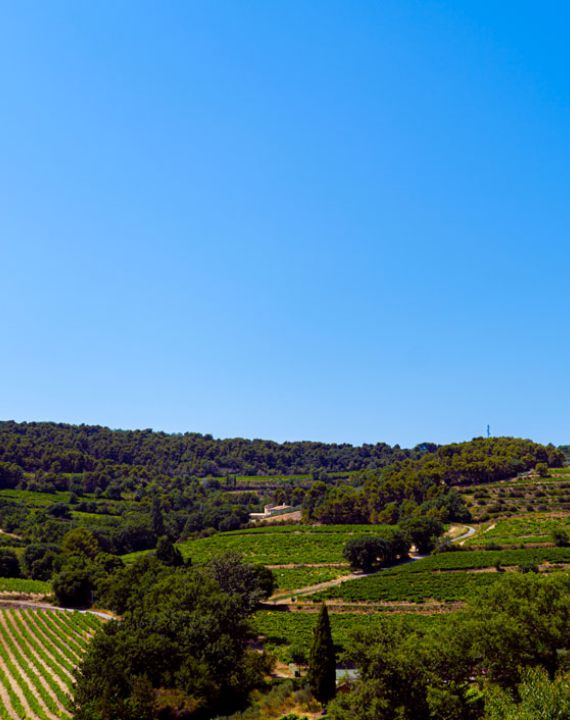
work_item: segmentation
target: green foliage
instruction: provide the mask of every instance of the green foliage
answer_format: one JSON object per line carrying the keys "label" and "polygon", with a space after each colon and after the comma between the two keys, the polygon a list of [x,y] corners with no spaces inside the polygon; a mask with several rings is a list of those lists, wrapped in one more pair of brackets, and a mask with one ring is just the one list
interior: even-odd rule
{"label": "green foliage", "polygon": [[0,464],[0,488],[14,488],[23,480],[23,471],[20,466],[12,462],[2,462]]}
{"label": "green foliage", "polygon": [[46,581],[50,579],[55,568],[59,565],[60,553],[59,546],[55,544],[43,543],[29,544],[25,549],[23,555],[23,561],[24,571],[27,576],[33,579]]}
{"label": "green foliage", "polygon": [[144,477],[144,470],[171,476],[206,476],[294,474],[309,473],[316,467],[330,472],[379,467],[395,460],[418,456],[434,446],[423,446],[411,451],[381,443],[356,447],[346,444],[329,444],[314,442],[290,442],[280,444],[272,441],[240,439],[217,440],[208,435],[190,433],[170,435],[149,430],[124,431],[95,426],[48,423],[18,423],[10,421],[0,423],[0,461],[14,463],[28,472],[51,474],[51,482],[65,474],[69,475],[89,472],[95,476],[82,486],[86,492],[94,491],[93,483],[105,490],[113,479],[112,465],[122,465],[127,470],[137,468],[135,476]]}
{"label": "green foliage", "polygon": [[487,677],[505,687],[514,687],[520,680],[521,666],[542,666],[553,676],[558,668],[561,657],[560,652],[566,649],[570,630],[570,576],[565,574],[543,577],[531,573],[527,575],[511,574],[478,601],[470,606],[467,622],[462,627],[462,636],[469,645],[469,653],[485,671]]}
{"label": "green foliage", "polygon": [[275,579],[277,593],[299,589],[336,579],[348,574],[350,568],[346,567],[321,567],[300,566],[292,568],[276,568],[271,570]]}
{"label": "green foliage", "polygon": [[0,549],[0,577],[7,578],[17,578],[21,576],[21,570],[18,558],[14,551],[6,549]]}
{"label": "green foliage", "polygon": [[[266,638],[265,645],[277,658],[284,662],[291,662],[293,651],[302,652],[307,655],[311,645],[315,623],[315,614],[311,612],[287,612],[263,609],[257,612],[254,617],[255,630]],[[350,612],[334,612],[329,615],[335,646],[339,654],[349,649],[352,643],[352,636],[355,631],[369,631],[377,627],[380,618],[397,627],[404,626],[417,630],[429,628],[434,625],[440,628],[450,619],[451,615],[387,614],[370,614]]]}
{"label": "green foliage", "polygon": [[82,527],[78,527],[67,532],[64,536],[61,543],[61,550],[64,555],[69,556],[77,556],[92,559],[101,551],[101,546],[92,532]]}
{"label": "green foliage", "polygon": [[329,709],[332,720],[431,720],[435,719],[468,720],[483,717],[485,698],[487,702],[487,720],[535,719],[567,717],[570,695],[566,678],[549,682],[562,668],[567,651],[570,626],[570,577],[563,575],[548,577],[512,575],[471,603],[467,610],[436,629],[416,632],[379,620],[375,631],[354,634],[345,658],[357,666],[360,677],[353,692],[336,700]]}
{"label": "green foliage", "polygon": [[0,592],[49,595],[51,591],[51,584],[43,581],[20,578],[0,578]]}
{"label": "green foliage", "polygon": [[569,674],[557,676],[554,680],[550,679],[547,672],[541,668],[529,668],[522,673],[521,682],[517,689],[518,702],[511,694],[496,687],[490,689],[486,704],[485,720],[559,720],[570,717],[570,678]]}
{"label": "green foliage", "polygon": [[501,545],[517,545],[522,542],[526,544],[551,543],[554,531],[563,530],[568,532],[570,528],[570,516],[562,517],[545,513],[533,512],[506,518],[499,519],[493,523],[494,527],[490,527],[483,535],[475,536],[466,540],[465,546],[481,545],[483,537],[486,541]]}
{"label": "green foliage", "polygon": [[554,544],[558,547],[566,547],[570,546],[570,538],[567,530],[560,528],[555,528],[552,533],[552,537]]}
{"label": "green foliage", "polygon": [[94,585],[92,573],[89,565],[84,558],[77,556],[72,556],[66,563],[61,571],[54,577],[52,585],[58,604],[64,607],[75,608],[84,608],[88,607],[92,604]]}
{"label": "green foliage", "polygon": [[410,541],[416,546],[418,552],[422,554],[426,554],[432,551],[436,544],[438,538],[443,534],[445,529],[443,523],[435,517],[422,516],[420,517],[411,517],[407,519],[402,523],[401,528],[402,532],[409,537]]}
{"label": "green foliage", "polygon": [[512,477],[518,473],[533,468],[537,462],[545,462],[548,466],[559,467],[564,463],[564,455],[552,446],[543,446],[530,441],[512,438],[477,438],[468,442],[442,446],[417,458],[410,458],[392,463],[382,469],[364,471],[351,479],[352,486],[337,487],[316,482],[305,497],[304,507],[306,517],[324,522],[358,523],[363,522],[398,524],[412,516],[425,515],[442,520],[469,521],[469,511],[455,487],[479,483],[488,483]]}
{"label": "green foliage", "polygon": [[261,565],[249,564],[244,562],[242,556],[235,552],[228,552],[213,558],[206,567],[206,571],[219,585],[222,590],[230,595],[237,603],[236,612],[246,615],[250,615],[260,602],[272,594],[274,587],[274,579],[271,570]]}
{"label": "green foliage", "polygon": [[205,562],[223,552],[233,551],[238,552],[248,561],[271,565],[281,564],[340,563],[344,561],[343,550],[347,541],[352,538],[367,535],[384,537],[391,530],[385,526],[372,525],[354,526],[334,526],[290,525],[280,526],[275,525],[265,527],[220,533],[177,544],[185,558],[190,557],[194,563]]}
{"label": "green foliage", "polygon": [[156,556],[158,560],[166,565],[173,567],[179,567],[184,565],[184,560],[180,550],[176,547],[168,537],[164,536],[159,538],[156,550]]}
{"label": "green foliage", "polygon": [[[250,630],[243,613],[237,612],[235,598],[221,590],[219,584],[203,572],[193,569],[172,571],[164,568],[158,571],[146,561],[149,578],[140,577],[138,585],[127,604],[131,608],[121,623],[111,622],[94,639],[78,674],[75,704],[77,720],[117,720],[137,720],[142,716],[154,717],[160,702],[167,703],[170,691],[178,704],[182,701],[191,717],[198,714],[206,715],[235,706],[260,679],[264,666],[264,657],[248,652],[247,645]],[[141,596],[138,591],[144,586],[147,591]]]}
{"label": "green foliage", "polygon": [[320,610],[310,651],[308,680],[312,692],[316,699],[326,705],[333,699],[336,693],[336,657],[327,608],[323,602]]}
{"label": "green foliage", "polygon": [[407,557],[409,545],[405,535],[397,530],[388,529],[383,537],[366,536],[350,539],[346,544],[343,551],[344,557],[353,567],[367,572],[381,565],[393,563],[397,560]]}

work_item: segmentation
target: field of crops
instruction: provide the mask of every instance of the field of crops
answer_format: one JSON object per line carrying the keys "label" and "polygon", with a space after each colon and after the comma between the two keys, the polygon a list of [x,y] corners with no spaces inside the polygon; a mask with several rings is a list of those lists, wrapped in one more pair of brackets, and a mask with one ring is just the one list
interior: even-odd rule
{"label": "field of crops", "polygon": [[282,591],[294,590],[335,579],[349,573],[349,568],[319,567],[299,567],[295,568],[277,568],[272,571],[276,581],[276,595]]}
{"label": "field of crops", "polygon": [[[258,633],[266,637],[265,646],[282,661],[291,662],[291,649],[304,649],[308,652],[317,618],[316,612],[309,613],[295,612],[269,611],[262,610],[255,614],[254,625]],[[333,637],[337,650],[341,652],[349,647],[351,633],[357,630],[366,630],[376,627],[379,622],[379,614],[338,613],[330,612],[330,619]],[[407,614],[403,615],[394,615],[390,614],[383,616],[386,622],[404,624],[417,628],[425,627],[436,622],[445,622],[447,615],[432,616]]]}
{"label": "field of crops", "polygon": [[96,616],[77,612],[31,610],[0,610],[0,719],[5,720],[55,720],[71,716],[69,699],[73,678],[74,667],[79,663],[91,637],[101,622]]}
{"label": "field of crops", "polygon": [[568,468],[558,469],[549,478],[520,478],[509,481],[464,487],[461,492],[468,504],[475,520],[482,520],[514,514],[541,512],[555,512],[570,513],[570,478],[567,472]]}
{"label": "field of crops", "polygon": [[434,600],[442,602],[449,602],[466,600],[503,577],[500,572],[480,573],[461,571],[451,573],[419,572],[398,572],[384,571],[360,580],[349,581],[314,595],[314,599],[340,599],[350,602],[376,602],[381,601],[422,603],[428,600]]}
{"label": "field of crops", "polygon": [[527,513],[522,516],[515,516],[496,520],[488,530],[467,540],[464,545],[480,545],[486,543],[496,543],[502,545],[535,544],[552,542],[552,532],[560,528],[570,532],[570,516],[561,516],[556,514],[542,513]]}
{"label": "field of crops", "polygon": [[447,571],[492,568],[499,564],[503,566],[538,565],[545,564],[570,563],[570,548],[548,547],[519,549],[507,548],[500,550],[468,550],[438,554],[399,565],[381,572],[390,576],[399,574],[422,573],[429,571]]}
{"label": "field of crops", "polygon": [[49,595],[51,591],[51,583],[37,580],[17,578],[6,578],[0,577],[0,593],[20,594],[32,594]]}
{"label": "field of crops", "polygon": [[[352,537],[385,532],[385,526],[373,525],[329,525],[325,526],[289,525],[287,526],[270,526],[252,529],[218,533],[209,537],[185,542],[178,545],[185,558],[191,558],[193,562],[203,562],[218,554],[231,550],[239,552],[249,561],[271,565],[292,564],[296,565],[320,563],[334,563],[345,562],[342,553],[345,543]],[[122,557],[127,562],[138,557],[143,553],[133,553]]]}

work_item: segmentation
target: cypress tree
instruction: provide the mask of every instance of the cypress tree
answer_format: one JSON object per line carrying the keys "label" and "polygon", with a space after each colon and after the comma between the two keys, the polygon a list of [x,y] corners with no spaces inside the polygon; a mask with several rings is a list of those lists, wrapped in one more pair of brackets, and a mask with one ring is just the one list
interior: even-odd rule
{"label": "cypress tree", "polygon": [[152,497],[151,516],[151,520],[154,533],[158,539],[165,534],[165,529],[161,505],[160,499],[156,496]]}
{"label": "cypress tree", "polygon": [[184,561],[180,551],[167,536],[162,536],[158,542],[156,550],[156,556],[160,561],[169,566],[178,567],[184,565]]}
{"label": "cypress tree", "polygon": [[336,658],[327,607],[323,602],[314,631],[313,642],[310,650],[309,669],[308,677],[311,690],[316,699],[325,705],[334,698],[336,691]]}

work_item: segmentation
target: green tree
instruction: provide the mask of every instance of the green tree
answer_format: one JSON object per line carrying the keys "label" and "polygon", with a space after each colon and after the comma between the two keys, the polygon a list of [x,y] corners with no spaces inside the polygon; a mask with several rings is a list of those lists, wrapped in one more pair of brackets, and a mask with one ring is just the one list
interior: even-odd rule
{"label": "green tree", "polygon": [[89,607],[92,603],[93,598],[94,582],[93,569],[90,563],[80,556],[71,556],[60,571],[53,579],[53,590],[59,604],[64,607],[75,608],[84,608]]}
{"label": "green tree", "polygon": [[87,529],[82,527],[77,527],[67,532],[64,536],[61,545],[61,549],[64,555],[72,556],[77,555],[92,559],[102,550],[97,539],[93,533]]}
{"label": "green tree", "polygon": [[8,549],[0,549],[0,577],[16,578],[21,576],[20,564],[15,552]]}
{"label": "green tree", "polygon": [[308,677],[310,688],[317,700],[326,705],[336,696],[336,657],[328,613],[327,606],[323,602],[314,632],[313,640],[310,652]]}
{"label": "green tree", "polygon": [[485,720],[559,720],[570,717],[570,675],[561,675],[550,681],[547,672],[540,668],[532,668],[524,671],[522,675],[522,681],[517,690],[518,703],[511,694],[496,687],[490,690],[486,702]]}
{"label": "green tree", "polygon": [[[79,720],[139,720],[143,718],[208,717],[228,714],[243,702],[254,685],[259,683],[266,668],[262,666],[262,656],[247,647],[252,630],[243,616],[236,612],[233,598],[222,591],[216,582],[201,571],[191,568],[174,571],[161,566],[158,576],[154,571],[160,564],[153,557],[154,563],[141,564],[140,569],[148,568],[150,572],[144,582],[145,592],[134,597],[121,622],[109,622],[95,635],[77,675],[74,717]],[[160,711],[153,712],[153,689],[156,701],[162,703]]]}
{"label": "green tree", "polygon": [[416,547],[418,552],[422,554],[427,554],[433,550],[439,537],[443,534],[444,530],[443,524],[439,519],[426,516],[421,516],[408,519],[401,525],[402,531],[408,535],[411,541]]}
{"label": "green tree", "polygon": [[157,538],[159,538],[165,535],[165,527],[160,498],[157,496],[152,497],[151,513],[152,529]]}
{"label": "green tree", "polygon": [[228,551],[211,559],[206,569],[207,573],[216,580],[223,591],[231,595],[242,613],[248,615],[256,608],[259,603],[271,595],[274,588],[274,577],[270,569],[264,566],[250,563],[245,563],[241,554],[233,551]]}
{"label": "green tree", "polygon": [[563,528],[558,528],[552,531],[552,538],[556,546],[561,547],[568,547],[570,544],[570,538],[567,531]]}
{"label": "green tree", "polygon": [[156,558],[166,565],[173,567],[179,567],[184,565],[184,560],[180,551],[166,535],[159,538],[156,550]]}

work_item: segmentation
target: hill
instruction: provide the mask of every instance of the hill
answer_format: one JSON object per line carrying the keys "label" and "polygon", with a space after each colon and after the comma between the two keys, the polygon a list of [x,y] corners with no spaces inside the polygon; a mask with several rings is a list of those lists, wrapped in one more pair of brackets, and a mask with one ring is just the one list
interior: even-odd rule
{"label": "hill", "polygon": [[344,472],[382,467],[394,461],[420,457],[424,452],[437,448],[434,444],[425,443],[411,450],[380,443],[358,446],[305,441],[278,443],[270,440],[236,438],[228,439],[214,439],[211,435],[195,433],[171,434],[149,430],[113,430],[105,427],[44,422],[19,423],[3,420],[0,424],[0,461],[14,463],[27,471],[78,473],[116,465],[141,468],[170,476],[200,476],[303,474],[318,470],[329,472]]}

